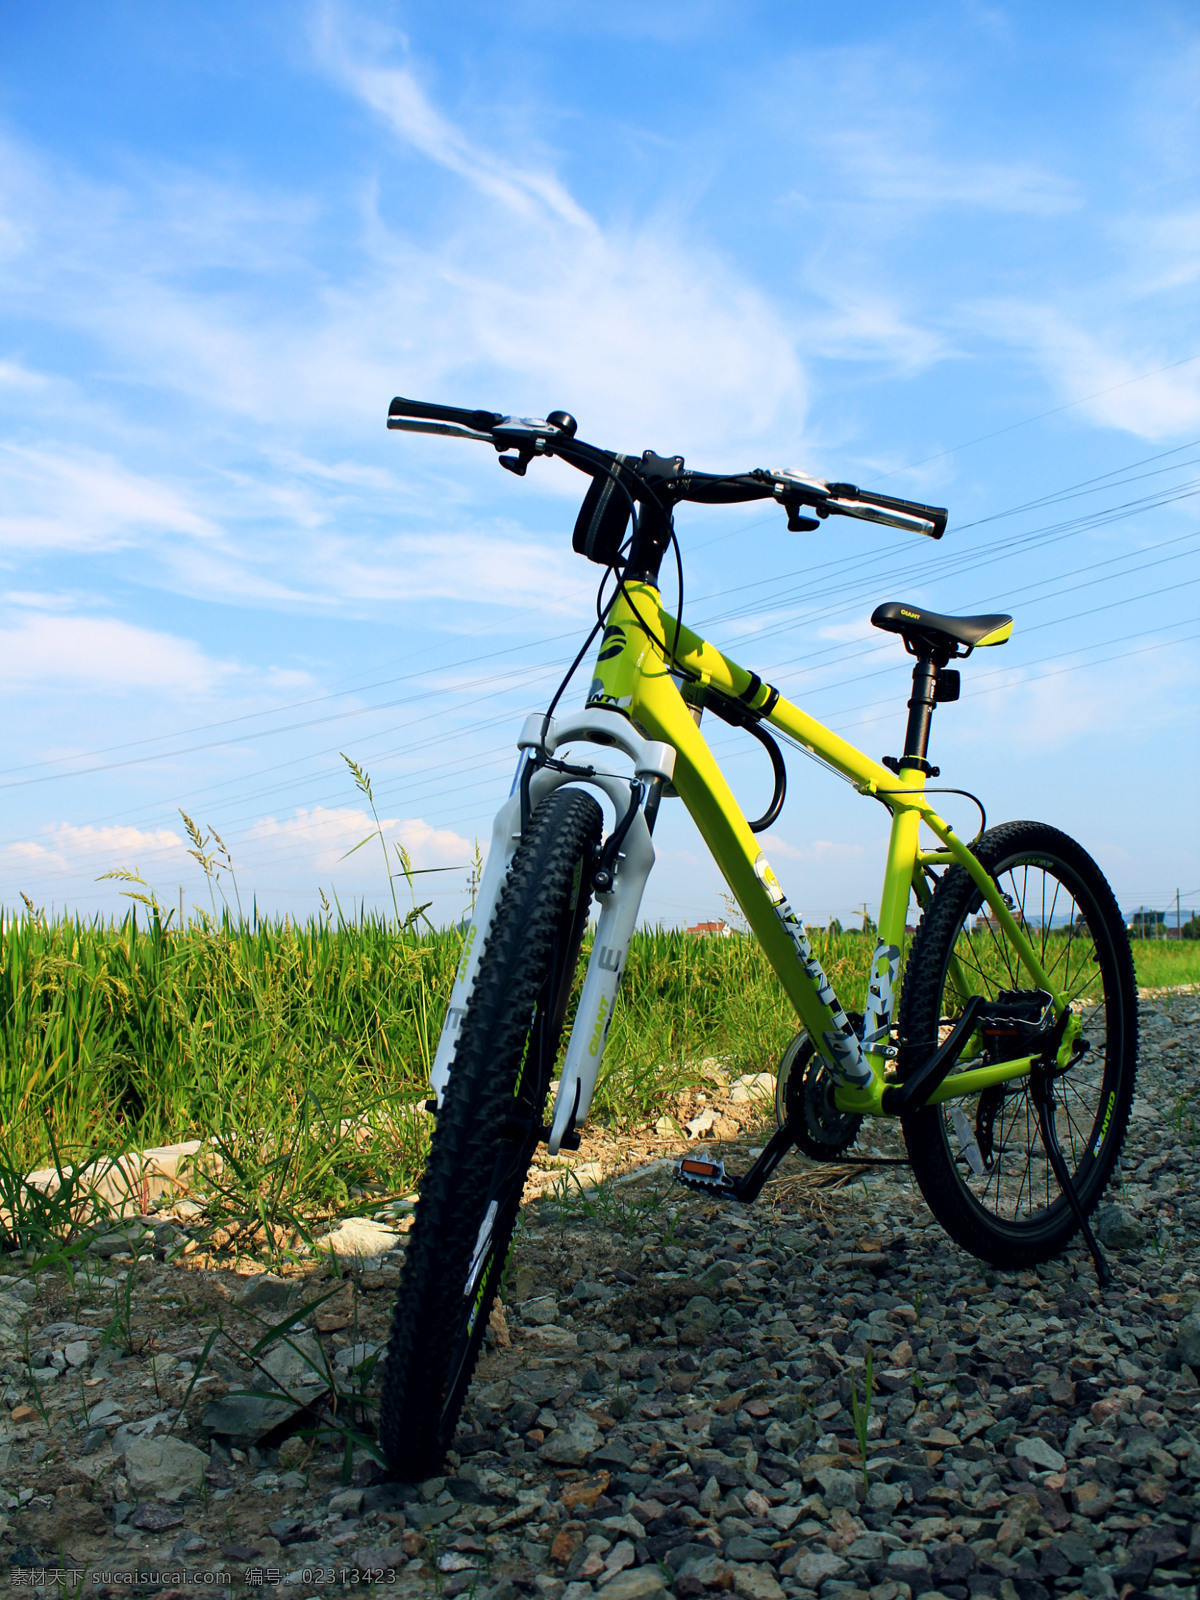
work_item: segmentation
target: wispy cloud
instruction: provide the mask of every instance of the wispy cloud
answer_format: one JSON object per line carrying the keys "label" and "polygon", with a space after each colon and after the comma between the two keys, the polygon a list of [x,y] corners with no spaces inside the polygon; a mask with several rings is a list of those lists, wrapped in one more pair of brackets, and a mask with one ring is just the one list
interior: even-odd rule
{"label": "wispy cloud", "polygon": [[[1136,335],[1121,327],[1090,331],[1080,321],[1053,307],[1004,300],[979,307],[980,323],[994,329],[1011,343],[1024,343],[1036,361],[1044,368],[1061,399],[1090,421],[1152,441],[1174,438],[1200,425],[1200,361],[1179,365],[1191,351],[1143,345],[1132,349]],[[1200,342],[1199,328],[1192,343]]]}
{"label": "wispy cloud", "polygon": [[56,446],[52,449],[0,443],[0,496],[6,509],[0,513],[0,547],[23,547],[33,550],[92,550],[130,544],[145,536],[184,535],[209,541],[220,532],[209,518],[193,509],[178,492],[131,469],[106,454]]}
{"label": "wispy cloud", "polygon": [[[347,36],[348,18],[329,5],[318,12],[313,41],[327,68],[384,120],[394,133],[432,161],[467,181],[477,190],[523,218],[533,220],[544,214],[583,230],[592,231],[595,225],[553,173],[507,160],[470,139],[433,105],[409,65],[384,64],[363,58]],[[372,42],[378,51],[381,34],[378,28],[372,29]]]}

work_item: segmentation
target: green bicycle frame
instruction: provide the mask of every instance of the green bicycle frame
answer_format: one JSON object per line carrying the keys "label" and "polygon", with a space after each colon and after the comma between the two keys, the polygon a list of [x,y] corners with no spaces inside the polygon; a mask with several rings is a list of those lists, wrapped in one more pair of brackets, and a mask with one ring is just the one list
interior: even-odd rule
{"label": "green bicycle frame", "polygon": [[[969,873],[1035,986],[1050,992],[1060,1016],[1067,999],[1052,983],[1031,942],[986,870],[926,797],[924,773],[902,764],[898,776],[828,729],[663,610],[659,591],[646,581],[624,584],[608,616],[587,701],[589,707],[621,711],[650,738],[670,744],[677,751],[673,783],[758,939],[802,1023],[837,1083],[835,1102],[843,1111],[882,1116],[894,987],[911,892],[927,900],[926,866],[959,864]],[[762,714],[763,718],[849,779],[861,794],[883,800],[892,818],[863,1045],[851,1037],[845,1015],[672,674],[671,655],[677,671]],[[1029,1075],[1032,1056],[951,1073],[930,1097],[930,1104],[945,1101]],[[923,821],[941,846],[922,850],[918,833]],[[1067,1028],[1059,1053],[1068,1058],[1074,1030]],[[955,976],[964,998],[969,991],[960,971]]]}

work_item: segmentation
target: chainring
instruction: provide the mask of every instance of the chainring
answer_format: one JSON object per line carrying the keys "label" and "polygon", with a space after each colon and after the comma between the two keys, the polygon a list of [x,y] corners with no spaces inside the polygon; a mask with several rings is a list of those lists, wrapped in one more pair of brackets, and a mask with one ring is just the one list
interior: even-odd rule
{"label": "chainring", "polygon": [[[817,1055],[808,1034],[802,1031],[792,1040],[781,1059],[777,1075],[776,1112],[779,1125],[787,1127],[800,1151],[814,1160],[828,1161],[836,1159],[854,1144],[863,1120],[861,1115],[842,1111],[835,1106],[833,1096],[835,1086],[821,1057]],[[855,1031],[861,1038],[862,1018],[858,1014],[848,1014]]]}

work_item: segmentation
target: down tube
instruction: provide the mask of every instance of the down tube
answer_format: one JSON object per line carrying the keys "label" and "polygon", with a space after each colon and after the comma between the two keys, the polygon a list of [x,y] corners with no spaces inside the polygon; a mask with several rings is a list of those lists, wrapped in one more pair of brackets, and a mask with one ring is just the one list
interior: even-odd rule
{"label": "down tube", "polygon": [[817,1049],[826,1058],[836,1082],[864,1089],[874,1078],[851,1026],[810,950],[802,927],[791,911],[725,779],[666,671],[660,675],[642,674],[639,685],[636,714],[651,736],[672,744],[677,752],[673,781]]}

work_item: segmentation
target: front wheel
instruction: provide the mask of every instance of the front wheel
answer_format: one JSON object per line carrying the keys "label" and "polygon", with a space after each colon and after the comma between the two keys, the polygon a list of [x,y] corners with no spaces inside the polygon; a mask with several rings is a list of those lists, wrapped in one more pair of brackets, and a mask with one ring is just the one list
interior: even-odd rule
{"label": "front wheel", "polygon": [[480,961],[435,1130],[399,1289],[386,1363],[381,1408],[381,1442],[392,1472],[405,1481],[419,1481],[437,1472],[453,1435],[504,1269],[526,1176],[541,1134],[544,1104],[555,1061],[591,896],[590,871],[603,817],[595,798],[581,790],[563,787],[538,805],[510,869]]}
{"label": "front wheel", "polygon": [[[1045,824],[1018,822],[991,829],[973,848],[1037,953],[1051,984],[1079,1019],[1079,1040],[1088,1046],[1055,1082],[1055,1129],[1085,1216],[1094,1211],[1114,1170],[1124,1140],[1133,1096],[1138,1044],[1137,992],[1128,935],[1109,885],[1090,856],[1072,839]],[[907,1113],[901,1121],[914,1176],[934,1215],[949,1234],[969,1252],[1001,1267],[1021,1267],[1045,1260],[1062,1250],[1078,1226],[1044,1151],[1029,1079],[1017,1079],[970,1096]],[[900,1010],[901,1073],[914,1070],[928,1050],[947,1037],[970,994],[994,999],[1003,991],[1030,994],[1038,988],[963,867],[947,869],[924,915],[909,957]]]}

